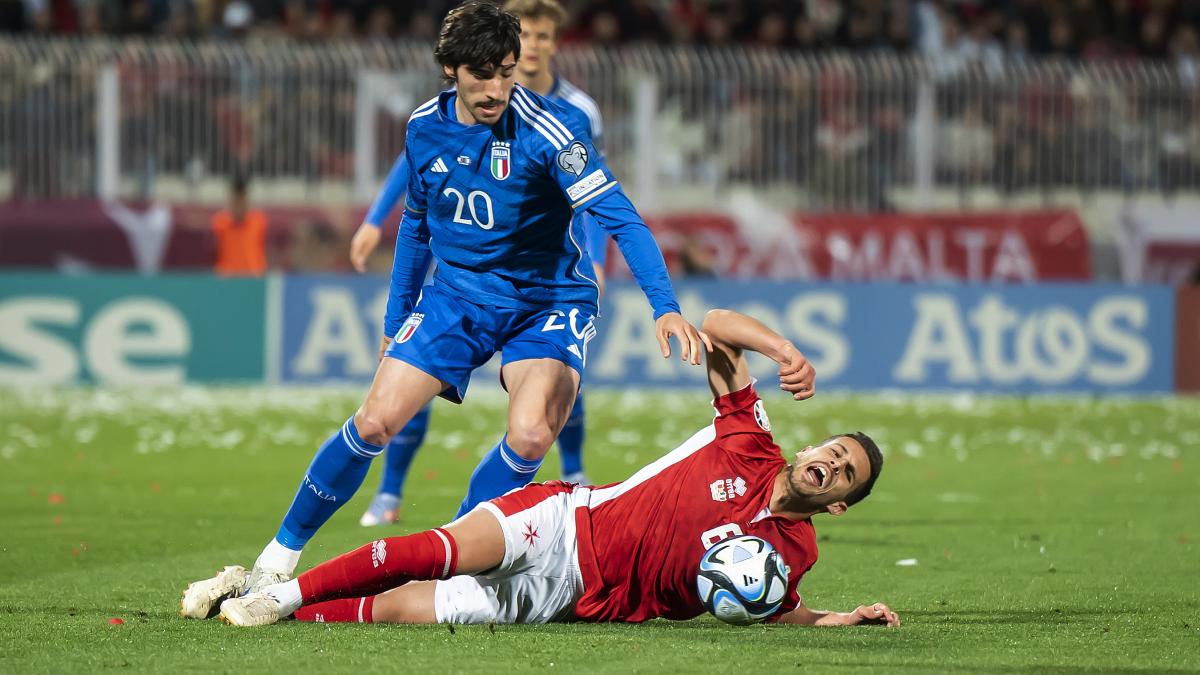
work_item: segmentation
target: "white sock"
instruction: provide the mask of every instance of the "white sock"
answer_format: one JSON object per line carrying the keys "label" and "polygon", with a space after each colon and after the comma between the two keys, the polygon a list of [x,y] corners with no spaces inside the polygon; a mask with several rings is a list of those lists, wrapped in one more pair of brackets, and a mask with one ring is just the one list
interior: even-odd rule
{"label": "white sock", "polygon": [[263,592],[269,595],[279,603],[281,616],[290,616],[302,606],[302,596],[298,580],[292,578],[292,580],[279,584],[272,585],[265,588]]}
{"label": "white sock", "polygon": [[280,571],[292,575],[300,559],[301,551],[291,549],[284,546],[273,538],[265,547],[255,563],[255,567],[273,571]]}

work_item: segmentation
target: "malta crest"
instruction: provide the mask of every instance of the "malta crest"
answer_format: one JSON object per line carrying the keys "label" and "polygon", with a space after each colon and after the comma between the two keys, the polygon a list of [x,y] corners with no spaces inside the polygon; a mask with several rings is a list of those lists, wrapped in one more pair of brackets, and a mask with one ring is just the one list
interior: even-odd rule
{"label": "malta crest", "polygon": [[509,142],[501,141],[494,141],[492,145],[491,152],[490,167],[492,176],[497,180],[504,180],[508,178],[511,172],[511,150]]}
{"label": "malta crest", "polygon": [[423,320],[424,316],[422,313],[412,313],[405,321],[396,335],[395,340],[398,344],[406,342],[413,336]]}

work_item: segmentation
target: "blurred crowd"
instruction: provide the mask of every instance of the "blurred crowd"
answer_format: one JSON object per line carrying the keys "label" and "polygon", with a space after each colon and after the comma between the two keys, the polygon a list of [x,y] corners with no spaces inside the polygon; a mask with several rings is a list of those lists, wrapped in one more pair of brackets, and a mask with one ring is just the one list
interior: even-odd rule
{"label": "blurred crowd", "polygon": [[[735,43],[803,49],[839,47],[852,49],[914,51],[993,60],[1043,55],[1086,58],[1165,57],[1193,58],[1197,55],[1200,1],[1176,0],[566,0],[573,20],[564,34],[565,41],[607,44],[643,43],[723,46]],[[281,37],[302,40],[352,39],[398,39],[432,40],[442,17],[457,0],[0,0],[0,31],[84,34],[155,35],[228,38]]]}
{"label": "blurred crowd", "polygon": [[[952,2],[884,0],[595,0],[570,2],[573,20],[563,40],[580,44],[618,42],[776,45],[796,49],[823,47],[856,48],[805,60],[807,70],[780,59],[747,58],[743,63],[678,52],[669,66],[624,63],[623,69],[659,72],[656,169],[663,185],[697,187],[712,194],[729,185],[802,187],[812,210],[888,210],[895,185],[913,185],[923,152],[937,187],[991,186],[1000,192],[1063,187],[1138,190],[1200,190],[1200,63],[1196,27],[1200,1],[1148,0],[985,0]],[[119,63],[119,159],[125,194],[147,197],[161,175],[197,184],[205,177],[243,172],[255,177],[348,183],[354,179],[359,66],[334,49],[315,49],[316,60],[276,67],[277,42],[345,37],[431,39],[442,14],[455,1],[425,0],[386,3],[362,0],[0,0],[0,26],[29,32],[200,35],[263,46],[243,51],[254,67],[209,56],[161,58],[132,49]],[[20,200],[85,195],[94,190],[98,64],[72,51],[68,59],[38,57],[0,70],[0,173],[11,168],[10,194]],[[605,119],[611,160],[625,171],[637,160],[634,108],[610,61],[639,51],[625,48],[577,59],[570,77],[596,97]],[[401,73],[402,82],[386,86],[412,95],[388,97],[369,112],[377,130],[373,171],[381,177],[402,147],[408,111],[439,84],[432,68],[426,74]],[[1131,64],[1130,56],[1171,57],[1150,75],[1100,81],[1036,66],[1043,54]],[[869,57],[885,50],[927,55],[932,72],[915,77],[901,59]]]}

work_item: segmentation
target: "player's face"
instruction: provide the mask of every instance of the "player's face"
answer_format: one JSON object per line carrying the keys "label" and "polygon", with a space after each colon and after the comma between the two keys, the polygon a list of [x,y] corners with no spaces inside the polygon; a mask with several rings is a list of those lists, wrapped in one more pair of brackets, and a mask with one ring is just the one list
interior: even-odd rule
{"label": "player's face", "polygon": [[825,507],[845,500],[848,495],[870,478],[870,464],[866,452],[856,440],[842,435],[815,447],[809,447],[797,454],[789,469],[788,479],[792,496],[818,507]]}
{"label": "player's face", "polygon": [[521,22],[521,56],[519,67],[524,77],[535,77],[550,69],[550,62],[557,49],[557,27],[554,21],[549,17],[522,17]]}
{"label": "player's face", "polygon": [[476,123],[490,125],[497,123],[507,107],[514,83],[516,59],[510,52],[498,66],[473,66],[461,65],[451,74],[447,66],[447,74],[454,77],[458,94],[460,110],[465,109]]}

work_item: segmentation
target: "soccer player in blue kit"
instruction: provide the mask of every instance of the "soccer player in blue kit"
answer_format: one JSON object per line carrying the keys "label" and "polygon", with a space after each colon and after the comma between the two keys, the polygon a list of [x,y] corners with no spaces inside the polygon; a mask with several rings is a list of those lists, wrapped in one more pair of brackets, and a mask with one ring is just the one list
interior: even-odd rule
{"label": "soccer player in blue kit", "polygon": [[[184,617],[206,618],[230,592],[253,592],[290,578],[309,539],[356,491],[383,446],[436,395],[461,403],[472,372],[498,351],[502,354],[501,378],[509,394],[507,431],[473,473],[461,511],[529,483],[573,406],[591,337],[599,290],[572,215],[586,209],[614,239],[653,309],[657,339],[664,357],[670,357],[670,337],[679,341],[682,359],[699,366],[706,339],[681,316],[662,256],[649,231],[588,138],[562,107],[513,83],[520,50],[520,20],[486,1],[473,0],[449,12],[441,28],[434,56],[455,87],[417,108],[410,118],[405,147],[410,173],[406,207],[398,235],[379,368],[362,405],[318,450],[275,537],[266,545],[248,576],[240,566],[228,566],[212,578],[189,584],[180,601]],[[432,257],[438,261],[432,285],[420,288]]]}
{"label": "soccer player in blue kit", "polygon": [[[567,19],[566,11],[557,0],[508,0],[503,9],[519,18],[521,23],[521,55],[516,72],[517,83],[558,103],[577,116],[581,125],[589,131],[593,146],[602,151],[602,123],[598,106],[589,96],[553,71],[551,64],[557,49],[558,36]],[[387,445],[379,489],[359,520],[364,527],[397,522],[403,487],[411,464],[427,433],[432,405],[422,409]],[[392,168],[383,187],[354,236],[350,253],[352,263],[359,272],[365,271],[366,259],[377,247],[381,237],[381,226],[403,196],[408,183],[408,166],[405,154],[401,153]],[[589,482],[584,470],[582,454],[585,436],[585,417],[584,398],[581,390],[557,440],[561,462],[561,476],[564,481],[585,484]],[[602,291],[608,239],[601,227],[587,212],[579,212],[574,216],[580,220],[586,243],[582,242],[592,261],[596,279]]]}

